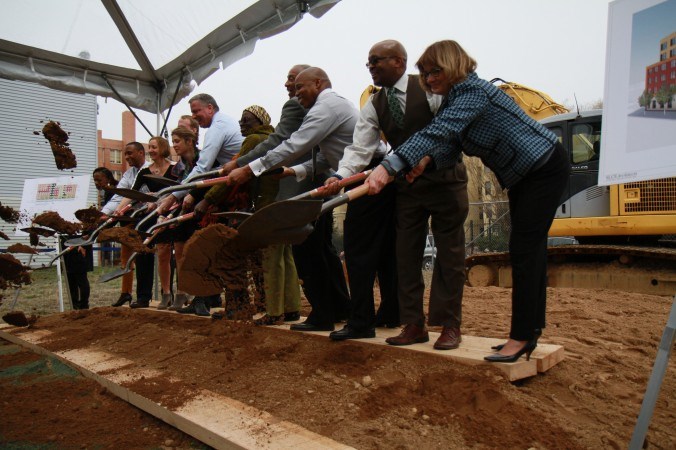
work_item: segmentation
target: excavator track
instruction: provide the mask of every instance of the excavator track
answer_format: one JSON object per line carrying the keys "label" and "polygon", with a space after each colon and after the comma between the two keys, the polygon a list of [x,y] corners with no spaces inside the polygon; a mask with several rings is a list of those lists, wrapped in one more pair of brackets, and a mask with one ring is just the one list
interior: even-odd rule
{"label": "excavator track", "polygon": [[[676,248],[611,245],[568,245],[548,248],[548,287],[569,287],[591,289],[612,289],[656,295],[674,295],[676,291]],[[484,253],[470,256],[466,260],[467,283],[471,286],[492,286],[511,287],[511,269],[509,253]]]}

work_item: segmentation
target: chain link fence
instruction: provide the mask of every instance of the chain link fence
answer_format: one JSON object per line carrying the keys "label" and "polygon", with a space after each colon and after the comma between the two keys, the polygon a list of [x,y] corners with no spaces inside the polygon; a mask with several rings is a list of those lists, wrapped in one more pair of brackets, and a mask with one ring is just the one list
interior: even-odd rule
{"label": "chain link fence", "polygon": [[497,201],[493,202],[470,203],[470,207],[468,216],[465,222],[465,231],[466,255],[469,256],[476,253],[495,252],[503,252],[508,251],[509,236],[511,229],[511,225],[508,201]]}

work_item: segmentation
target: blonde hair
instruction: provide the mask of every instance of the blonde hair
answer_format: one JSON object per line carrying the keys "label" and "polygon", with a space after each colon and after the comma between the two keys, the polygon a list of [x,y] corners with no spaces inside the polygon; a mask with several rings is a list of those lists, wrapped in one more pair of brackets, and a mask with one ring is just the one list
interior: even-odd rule
{"label": "blonde hair", "polygon": [[454,85],[464,80],[468,75],[476,70],[477,64],[475,60],[467,54],[463,48],[455,41],[451,40],[444,40],[433,43],[425,50],[416,63],[416,66],[421,73],[420,82],[421,86],[425,91],[430,92],[430,88],[423,74],[423,65],[439,67],[443,71],[447,78],[450,85]]}
{"label": "blonde hair", "polygon": [[164,158],[168,158],[170,155],[170,147],[168,141],[163,137],[159,136],[155,136],[150,139],[150,141],[156,141],[158,147],[160,151],[160,156]]}

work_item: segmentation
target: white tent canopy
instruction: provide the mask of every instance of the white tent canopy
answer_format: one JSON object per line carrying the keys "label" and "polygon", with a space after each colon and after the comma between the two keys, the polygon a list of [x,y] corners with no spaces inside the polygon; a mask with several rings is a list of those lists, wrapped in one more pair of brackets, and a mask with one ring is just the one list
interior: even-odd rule
{"label": "white tent canopy", "polygon": [[301,20],[307,11],[317,19],[340,0],[202,0],[193,3],[174,0],[59,0],[20,0],[6,4],[0,17],[0,78],[38,83],[58,90],[112,97],[132,107],[158,114],[190,94],[195,84],[199,84],[213,73],[252,53],[257,41],[285,31]]}

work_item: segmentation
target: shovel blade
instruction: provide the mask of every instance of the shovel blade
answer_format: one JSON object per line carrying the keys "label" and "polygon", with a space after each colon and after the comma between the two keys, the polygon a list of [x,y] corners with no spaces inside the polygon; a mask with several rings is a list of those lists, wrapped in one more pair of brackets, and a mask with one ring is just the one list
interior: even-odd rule
{"label": "shovel blade", "polygon": [[150,175],[145,175],[145,178],[150,179],[158,183],[159,184],[166,186],[174,186],[180,184],[180,182],[165,177],[160,175],[148,174]]}
{"label": "shovel blade", "polygon": [[63,244],[67,247],[80,246],[85,245],[89,245],[91,242],[82,238],[75,238],[73,239],[68,240]]}
{"label": "shovel blade", "polygon": [[116,188],[108,187],[110,188],[105,188],[105,190],[129,199],[145,202],[154,202],[158,200],[158,197],[156,196],[144,193],[132,189],[120,188]]}
{"label": "shovel blade", "polygon": [[99,282],[108,282],[123,276],[128,273],[129,273],[133,270],[130,269],[119,269],[103,275],[99,278]]}
{"label": "shovel blade", "polygon": [[264,207],[242,222],[237,229],[239,244],[246,248],[260,248],[277,244],[297,244],[303,241],[312,230],[310,223],[317,219],[321,212],[322,200],[284,200]]}

